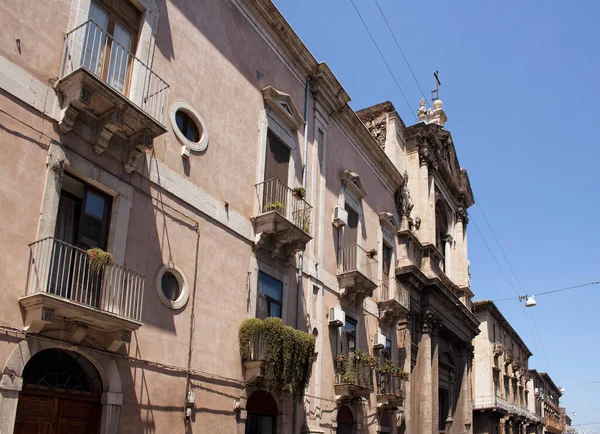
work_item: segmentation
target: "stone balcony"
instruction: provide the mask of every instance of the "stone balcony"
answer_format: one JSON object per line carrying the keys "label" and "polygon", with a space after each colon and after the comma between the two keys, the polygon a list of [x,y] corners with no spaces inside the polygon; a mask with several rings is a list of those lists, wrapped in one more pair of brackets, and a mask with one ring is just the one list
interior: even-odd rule
{"label": "stone balcony", "polygon": [[142,326],[142,308],[145,276],[115,264],[106,265],[100,270],[94,269],[86,251],[54,238],[46,238],[29,245],[30,256],[27,285],[27,294],[18,300],[25,313],[25,330],[36,333],[61,331],[61,336],[72,342],[79,343],[88,335],[112,352],[118,350],[122,343],[130,341],[131,332]]}
{"label": "stone balcony", "polygon": [[377,284],[378,261],[359,245],[352,245],[344,247],[339,250],[339,266],[337,275],[339,287],[342,291],[342,297],[346,298],[350,304],[360,305],[366,297],[372,297]]}
{"label": "stone balcony", "polygon": [[501,397],[493,395],[487,396],[478,396],[473,399],[473,410],[490,410],[498,412],[504,414],[508,414],[512,412],[513,406],[505,399]]}
{"label": "stone balcony", "polygon": [[361,361],[355,361],[351,359],[343,361],[336,360],[335,378],[334,387],[337,400],[346,400],[356,398],[368,398],[374,389],[373,384],[373,369],[368,364]]}
{"label": "stone balcony", "polygon": [[269,252],[273,258],[278,257],[286,260],[295,253],[304,250],[307,244],[311,239],[311,219],[312,207],[295,191],[279,179],[274,178],[256,185],[257,214],[253,218],[256,236],[256,248],[263,248]]}
{"label": "stone balcony", "polygon": [[60,96],[61,110],[59,125],[61,133],[66,133],[75,128],[84,137],[90,136],[96,153],[101,154],[109,149],[109,143],[115,144],[109,153],[122,162],[127,172],[134,170],[138,156],[142,153],[152,148],[153,139],[167,131],[166,126],[169,85],[147,66],[96,24],[90,20],[69,32],[65,38],[61,72],[56,87]]}
{"label": "stone balcony", "polygon": [[377,303],[379,309],[380,321],[393,324],[407,315],[410,310],[410,294],[406,287],[394,277],[395,278],[385,279],[381,282],[380,289],[380,296]]}
{"label": "stone balcony", "polygon": [[402,386],[404,381],[401,377],[390,373],[382,373],[378,371],[376,372],[377,386],[377,400],[378,406],[385,408],[397,408],[402,407],[404,400],[404,391]]}

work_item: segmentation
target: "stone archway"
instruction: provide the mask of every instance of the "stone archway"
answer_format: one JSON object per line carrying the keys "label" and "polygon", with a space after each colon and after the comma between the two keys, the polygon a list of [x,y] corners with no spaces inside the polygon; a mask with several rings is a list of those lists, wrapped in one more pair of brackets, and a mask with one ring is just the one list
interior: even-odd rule
{"label": "stone archway", "polygon": [[99,373],[87,359],[79,354],[61,349],[45,349],[34,355],[25,365],[22,376],[23,387],[19,395],[14,432],[16,434],[23,434],[33,432],[55,434],[66,432],[77,432],[83,434],[95,434],[99,431],[100,423],[102,385]]}
{"label": "stone archway", "polygon": [[100,434],[117,434],[119,430],[120,413],[123,400],[121,392],[121,381],[116,364],[110,356],[99,353],[93,355],[89,352],[68,344],[63,344],[51,341],[34,338],[30,338],[21,342],[13,349],[6,362],[0,380],[0,433],[13,433],[20,393],[23,388],[23,373],[27,364],[36,354],[48,349],[54,349],[68,351],[82,356],[97,371],[101,386],[100,392],[101,414]]}

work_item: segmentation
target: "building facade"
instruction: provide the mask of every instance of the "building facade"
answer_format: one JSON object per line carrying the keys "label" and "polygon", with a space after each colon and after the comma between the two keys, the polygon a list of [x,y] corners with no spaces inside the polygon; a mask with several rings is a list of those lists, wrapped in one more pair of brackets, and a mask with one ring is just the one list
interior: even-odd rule
{"label": "building facade", "polygon": [[[440,100],[430,110],[418,109],[421,122],[407,128],[389,102],[355,113],[347,103],[351,100],[326,64],[317,62],[270,0],[184,1],[176,0],[61,0],[31,4],[12,0],[0,4],[0,138],[4,155],[0,162],[1,272],[4,302],[0,308],[0,432],[162,433],[166,432],[259,433],[400,433],[473,432],[471,379],[473,346],[479,323],[472,311],[467,249],[467,208],[474,203],[467,173],[459,164]],[[257,339],[238,343],[238,332],[247,319],[270,317],[311,336],[310,379],[303,397],[291,397],[290,377],[280,389],[270,384],[275,328],[262,327]]]}
{"label": "building facade", "polygon": [[536,433],[551,433],[555,434],[564,432],[566,428],[565,423],[566,415],[565,410],[561,411],[560,402],[560,398],[563,392],[554,383],[549,374],[535,370],[530,370],[529,372],[532,379],[535,399],[535,412],[542,421],[542,425]]}
{"label": "building facade", "polygon": [[480,323],[480,333],[474,340],[475,352],[474,385],[473,396],[475,433],[486,434],[517,434],[536,433],[543,420],[534,412],[534,402],[531,388],[533,383],[528,374],[528,360],[532,353],[491,300],[474,301],[474,312]]}

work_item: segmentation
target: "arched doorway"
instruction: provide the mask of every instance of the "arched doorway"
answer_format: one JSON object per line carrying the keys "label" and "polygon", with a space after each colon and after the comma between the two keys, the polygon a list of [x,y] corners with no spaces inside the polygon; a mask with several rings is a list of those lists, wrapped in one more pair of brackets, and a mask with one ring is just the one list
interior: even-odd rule
{"label": "arched doorway", "polygon": [[248,400],[246,407],[247,415],[245,434],[276,434],[277,430],[277,423],[278,407],[273,397],[266,391],[260,390],[253,393]]}
{"label": "arched doorway", "polygon": [[14,433],[19,434],[41,433],[50,434],[76,433],[81,434],[98,434],[100,425],[101,406],[100,402],[102,386],[98,371],[87,359],[77,353],[55,349],[47,349],[36,354],[28,361],[23,371],[23,388],[19,396]]}
{"label": "arched doorway", "polygon": [[353,432],[354,421],[352,412],[348,406],[344,405],[338,410],[337,419],[337,427],[336,434],[352,434]]}

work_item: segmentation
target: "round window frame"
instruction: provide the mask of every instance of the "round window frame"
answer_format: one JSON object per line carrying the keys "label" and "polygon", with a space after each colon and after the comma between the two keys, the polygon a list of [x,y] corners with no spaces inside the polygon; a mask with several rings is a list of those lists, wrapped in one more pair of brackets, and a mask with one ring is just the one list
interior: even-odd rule
{"label": "round window frame", "polygon": [[[196,109],[186,102],[181,100],[176,100],[171,104],[169,115],[172,128],[178,140],[185,146],[186,146],[191,150],[197,152],[201,152],[207,149],[209,142],[208,132],[204,121]],[[191,141],[182,133],[177,125],[176,118],[176,113],[180,110],[190,117],[193,122],[196,123],[196,127],[198,128],[200,136],[200,140],[196,142]]]}
{"label": "round window frame", "polygon": [[[186,278],[183,272],[179,267],[172,263],[163,264],[156,275],[155,285],[158,296],[162,303],[168,307],[175,310],[183,308],[186,305],[189,298],[189,286]],[[180,287],[180,292],[178,298],[174,301],[167,298],[163,291],[162,284],[162,278],[166,272],[171,273],[176,279]]]}

